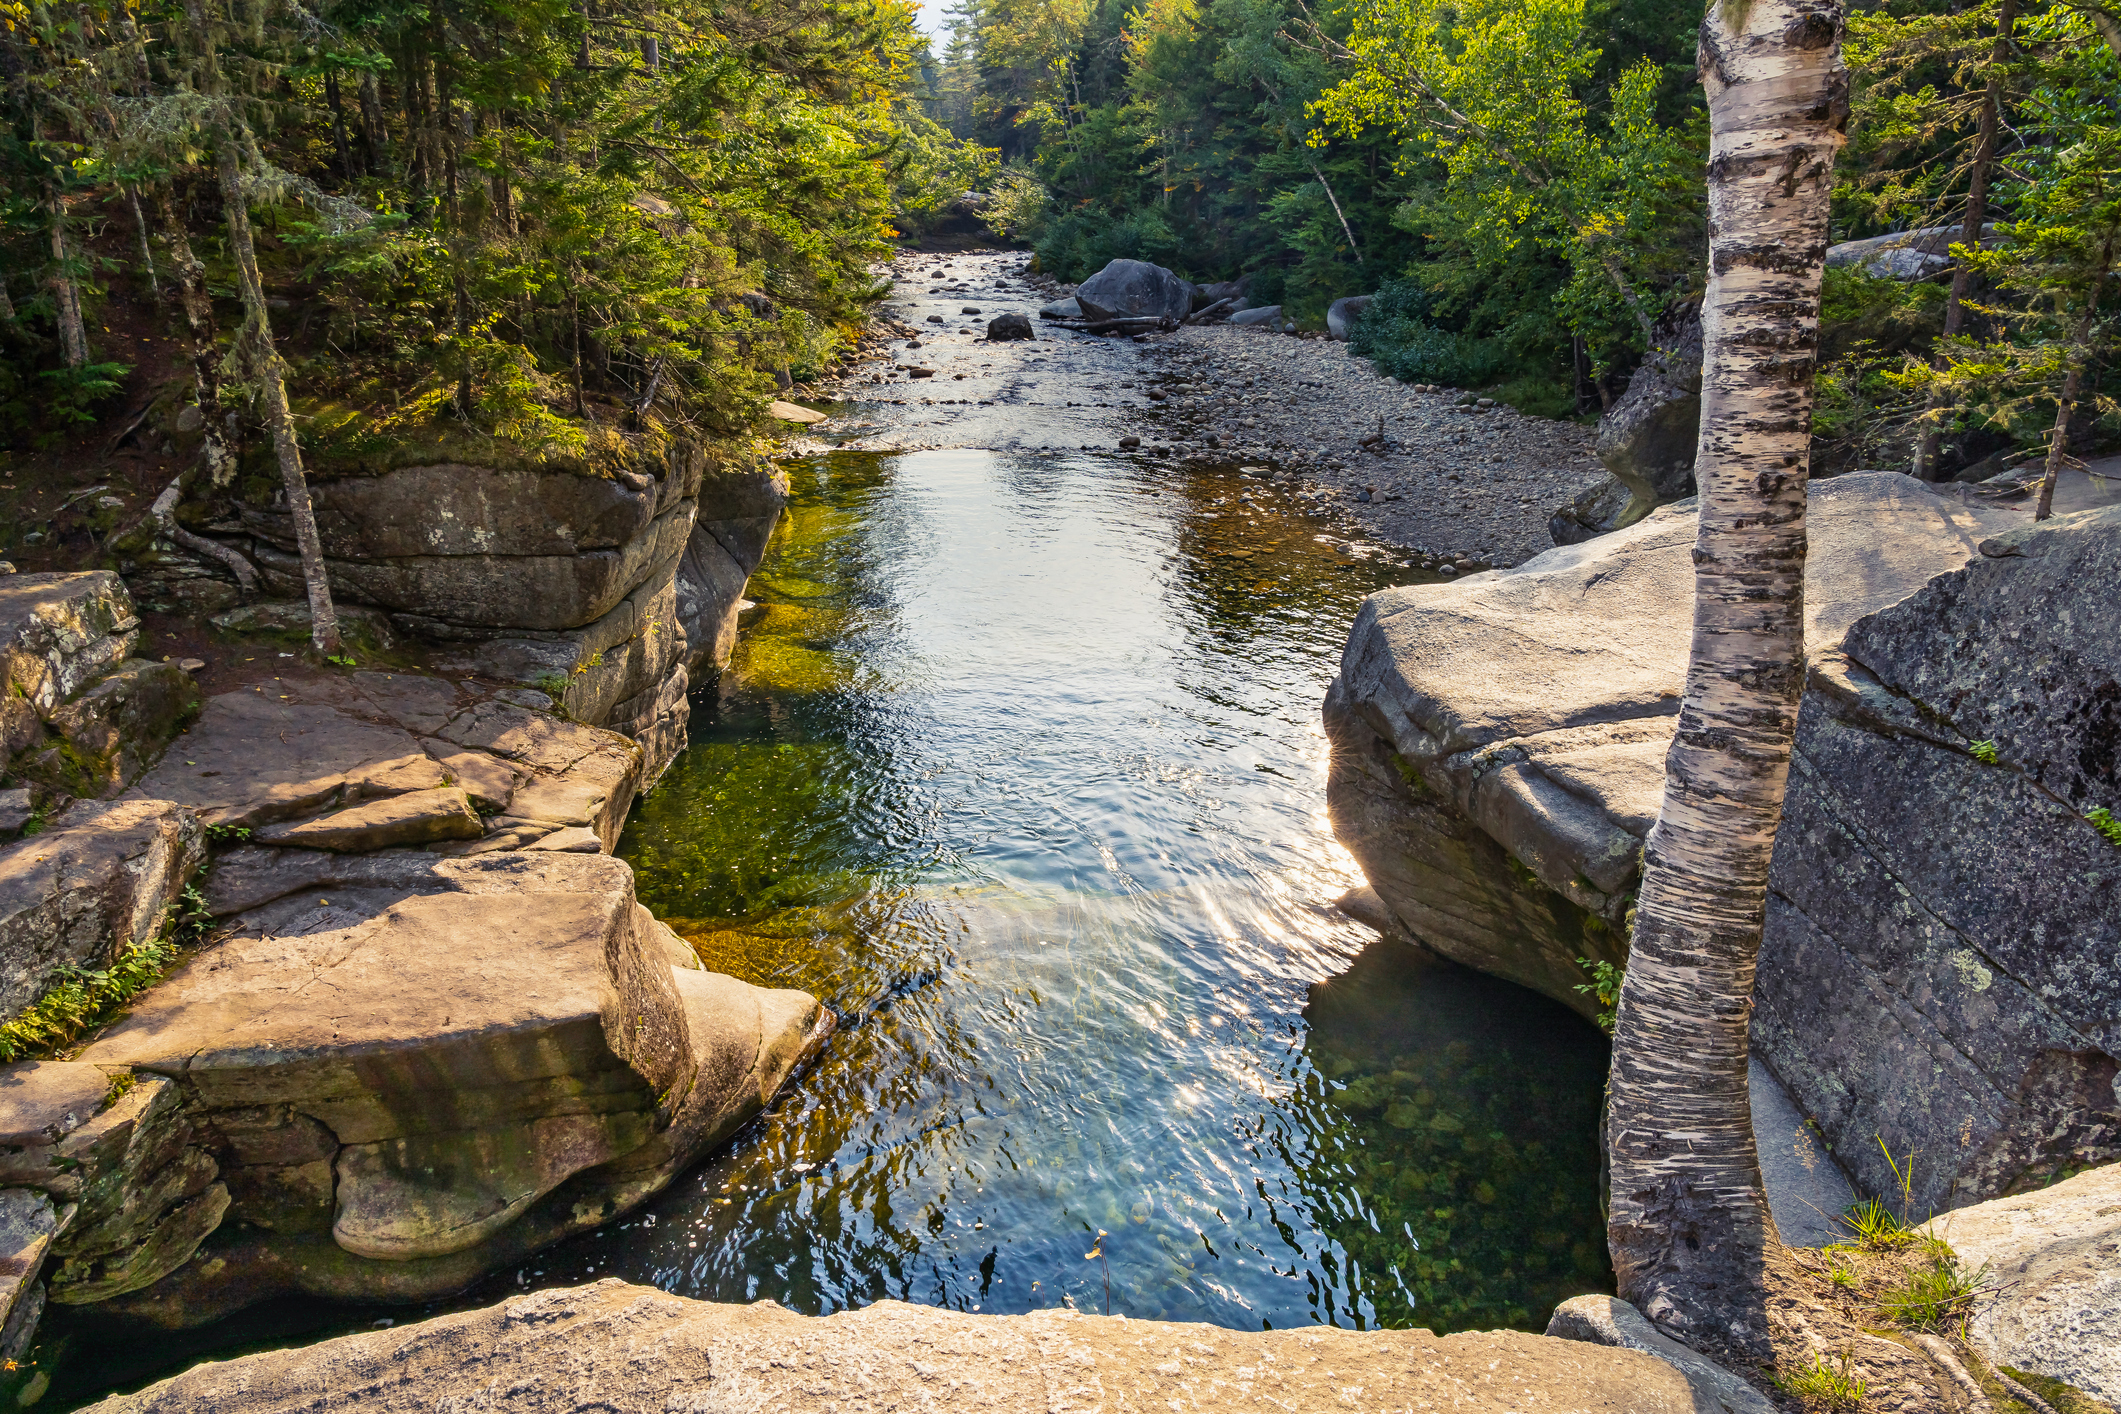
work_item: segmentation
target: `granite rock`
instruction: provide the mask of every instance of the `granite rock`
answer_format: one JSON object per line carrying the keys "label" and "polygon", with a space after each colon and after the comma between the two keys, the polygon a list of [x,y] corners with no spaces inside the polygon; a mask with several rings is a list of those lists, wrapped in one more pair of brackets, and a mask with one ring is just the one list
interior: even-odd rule
{"label": "granite rock", "polygon": [[484,1310],[194,1368],[148,1389],[91,1406],[100,1414],[155,1414],[211,1408],[223,1414],[359,1409],[368,1414],[430,1410],[471,1390],[506,1390],[509,1407],[533,1414],[595,1408],[617,1414],[725,1408],[780,1414],[830,1408],[850,1414],[916,1409],[935,1411],[1161,1409],[1300,1414],[1449,1408],[1462,1414],[1691,1414],[1701,1408],[1685,1379],[1661,1360],[1636,1352],[1503,1330],[1436,1337],[1424,1330],[1359,1332],[1332,1328],[1248,1332],[1051,1310],[1011,1316],[971,1314],[887,1301],[821,1318],[801,1317],[766,1300],[749,1306],[704,1303],[613,1280],[525,1295]]}

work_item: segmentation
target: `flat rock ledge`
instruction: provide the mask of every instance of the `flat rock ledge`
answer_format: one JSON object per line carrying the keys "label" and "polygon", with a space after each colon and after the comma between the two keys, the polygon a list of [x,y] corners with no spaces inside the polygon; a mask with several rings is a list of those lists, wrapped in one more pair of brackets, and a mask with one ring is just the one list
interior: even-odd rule
{"label": "flat rock ledge", "polygon": [[99,1414],[156,1414],[209,1409],[225,1414],[358,1409],[367,1414],[503,1404],[525,1414],[596,1409],[615,1414],[742,1409],[751,1414],[882,1414],[886,1411],[1270,1411],[1274,1413],[1450,1410],[1474,1414],[1710,1414],[1682,1375],[1646,1353],[1502,1330],[1436,1337],[1425,1331],[1355,1332],[1329,1328],[1256,1332],[1048,1311],[1010,1317],[969,1314],[888,1301],[823,1318],[797,1316],[769,1301],[746,1306],[698,1302],[614,1280],[520,1297],[487,1309],[194,1368],[146,1390],[91,1406]]}
{"label": "flat rock ledge", "polygon": [[42,1270],[47,1297],[180,1328],[288,1294],[393,1302],[442,1296],[544,1245],[636,1206],[768,1103],[830,1030],[829,1014],[804,992],[763,990],[701,969],[691,950],[636,902],[627,865],[602,855],[517,850],[455,860],[408,848],[365,855],[248,849],[231,859],[222,886],[226,928],[72,1061],[17,1065],[0,1074],[0,1200],[29,1205],[14,1226],[35,1236],[38,1203],[58,1211],[43,1248],[18,1261],[0,1301],[26,1301]]}

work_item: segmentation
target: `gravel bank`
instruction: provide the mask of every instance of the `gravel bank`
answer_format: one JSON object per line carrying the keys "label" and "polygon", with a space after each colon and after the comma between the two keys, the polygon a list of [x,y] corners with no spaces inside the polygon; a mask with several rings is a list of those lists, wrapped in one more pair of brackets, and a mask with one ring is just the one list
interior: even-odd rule
{"label": "gravel bank", "polygon": [[856,364],[824,392],[844,401],[815,443],[876,451],[952,446],[1045,452],[1084,450],[1136,452],[1121,443],[1138,437],[1138,454],[1257,466],[1343,524],[1350,536],[1397,548],[1431,564],[1512,565],[1552,547],[1550,514],[1603,477],[1589,426],[1522,416],[1509,408],[1460,408],[1456,390],[1426,393],[1377,374],[1342,343],[1221,324],[1130,338],[1095,337],[1037,320],[1035,341],[996,344],[982,337],[987,319],[1002,313],[1030,313],[1071,288],[1032,275],[1022,253],[908,254],[889,268],[897,287]]}

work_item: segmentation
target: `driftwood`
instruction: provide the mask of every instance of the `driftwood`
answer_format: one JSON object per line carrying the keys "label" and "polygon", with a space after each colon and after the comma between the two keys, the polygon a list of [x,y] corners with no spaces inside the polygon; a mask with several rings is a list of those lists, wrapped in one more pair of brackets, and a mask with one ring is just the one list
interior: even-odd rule
{"label": "driftwood", "polygon": [[1238,297],[1232,296],[1216,302],[1186,317],[1182,322],[1189,325],[1207,322],[1212,318],[1221,317],[1231,310],[1227,308],[1238,303]]}
{"label": "driftwood", "polygon": [[1114,332],[1135,333],[1174,329],[1178,327],[1178,321],[1165,317],[1131,317],[1096,321],[1084,320],[1053,320],[1061,327],[1094,334],[1101,334]]}

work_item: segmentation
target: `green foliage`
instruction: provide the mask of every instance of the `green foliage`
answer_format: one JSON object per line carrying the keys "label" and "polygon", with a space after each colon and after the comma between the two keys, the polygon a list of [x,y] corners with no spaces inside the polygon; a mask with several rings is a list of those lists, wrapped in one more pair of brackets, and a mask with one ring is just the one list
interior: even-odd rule
{"label": "green foliage", "polygon": [[1983,764],[1993,766],[1999,764],[1997,743],[1992,739],[1986,739],[1970,743],[1969,752],[1974,758]]}
{"label": "green foliage", "polygon": [[205,835],[210,844],[227,846],[246,843],[251,839],[253,831],[251,827],[225,823],[217,823],[206,826]]}
{"label": "green foliage", "polygon": [[[472,0],[432,9],[379,0],[329,0],[317,10],[205,0],[203,33],[172,0],[148,0],[123,27],[86,23],[87,12],[40,7],[0,37],[12,64],[0,106],[0,254],[16,319],[0,322],[0,402],[12,422],[84,420],[124,368],[102,362],[67,371],[54,350],[53,274],[70,274],[78,291],[108,268],[146,291],[133,240],[103,242],[123,255],[49,257],[58,211],[118,218],[129,237],[133,209],[191,213],[187,240],[223,297],[235,283],[215,213],[216,150],[238,146],[276,327],[304,421],[326,406],[350,414],[314,431],[313,455],[363,455],[430,437],[444,419],[538,457],[595,455],[611,436],[675,428],[731,436],[751,429],[782,376],[813,376],[833,362],[883,290],[869,271],[902,223],[917,227],[992,171],[992,152],[960,142],[911,103],[919,45],[910,10],[892,0],[714,0],[586,8],[561,0]],[[240,403],[255,381],[240,347],[223,370],[225,403]],[[243,322],[224,306],[223,330]]]}
{"label": "green foliage", "polygon": [[1355,72],[1323,95],[1314,108],[1334,129],[1354,136],[1376,126],[1396,132],[1442,164],[1447,177],[1428,218],[1442,217],[1479,266],[1500,271],[1530,246],[1565,262],[1568,280],[1552,297],[1565,328],[1585,339],[1594,359],[1605,364],[1646,347],[1659,305],[1697,285],[1696,252],[1703,224],[1702,135],[1697,125],[1673,127],[1658,117],[1664,73],[1647,58],[1626,66],[1605,92],[1602,114],[1593,107],[1591,81],[1600,52],[1586,44],[1583,0],[1391,0],[1359,9],[1347,44]]}
{"label": "green foliage", "polygon": [[1458,387],[1479,387],[1493,379],[1509,361],[1494,339],[1482,340],[1444,330],[1431,321],[1434,299],[1425,286],[1411,279],[1388,282],[1364,309],[1350,340],[1351,351],[1371,359],[1379,371],[1404,381],[1435,383]]}
{"label": "green foliage", "polygon": [[1857,1246],[1866,1250],[1887,1250],[1908,1245],[1914,1240],[1914,1235],[1897,1214],[1880,1199],[1873,1197],[1862,1200],[1853,1206],[1839,1219],[1849,1230]]}
{"label": "green foliage", "polygon": [[1617,1019],[1617,1005],[1625,972],[1624,966],[1580,956],[1575,962],[1591,976],[1591,982],[1574,985],[1574,990],[1581,994],[1592,996],[1601,1009],[1595,1020],[1609,1036],[1613,1032]]}
{"label": "green foliage", "polygon": [[2086,812],[2083,818],[2089,823],[2110,843],[2121,846],[2121,819],[2117,819],[2108,807],[2100,806]]}
{"label": "green foliage", "polygon": [[50,1053],[110,1018],[128,1001],[159,980],[202,935],[210,919],[196,887],[185,889],[161,932],[135,941],[102,969],[63,968],[43,995],[16,1017],[0,1026],[0,1064]]}
{"label": "green foliage", "polygon": [[1776,1378],[1775,1383],[1800,1401],[1805,1408],[1830,1411],[1834,1414],[1851,1414],[1860,1407],[1867,1392],[1867,1383],[1853,1374],[1853,1351],[1844,1350],[1837,1362],[1830,1362],[1824,1353],[1815,1352],[1809,1364]]}

